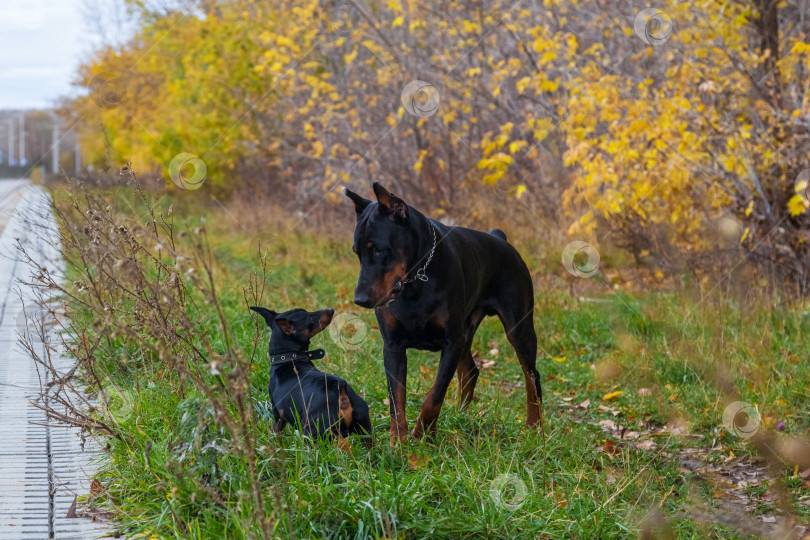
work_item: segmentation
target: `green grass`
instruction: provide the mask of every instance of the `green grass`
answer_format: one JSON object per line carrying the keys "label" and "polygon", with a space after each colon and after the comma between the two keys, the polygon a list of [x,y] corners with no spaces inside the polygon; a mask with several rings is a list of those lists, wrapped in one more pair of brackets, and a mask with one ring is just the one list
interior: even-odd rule
{"label": "green grass", "polygon": [[[810,314],[798,306],[741,305],[719,293],[701,302],[685,293],[618,294],[595,277],[589,285],[591,301],[574,298],[559,287],[537,287],[535,321],[541,351],[538,358],[544,390],[545,447],[540,432],[525,429],[525,394],[521,369],[497,319],[487,319],[478,332],[472,349],[495,361],[494,368],[482,371],[474,402],[462,412],[456,409],[454,380],[439,419],[437,437],[399,448],[388,447],[388,412],[381,339],[373,313],[350,304],[358,268],[347,233],[336,238],[294,232],[267,235],[270,267],[263,304],[278,311],[299,307],[357,314],[369,331],[357,350],[343,350],[325,330],[312,343],[328,352],[318,367],[346,378],[370,405],[376,445],[371,451],[356,442],[348,454],[329,441],[308,441],[289,426],[281,436],[272,435],[267,399],[266,335],[262,336],[251,376],[258,424],[259,469],[274,537],[295,538],[621,538],[635,535],[648,512],[655,507],[676,518],[690,505],[720,506],[715,490],[701,488],[681,467],[677,452],[687,447],[713,449],[702,454],[707,462],[721,463],[730,455],[753,455],[750,445],[724,430],[720,419],[727,400],[712,381],[718,365],[726,366],[744,401],[758,404],[766,427],[784,420],[787,433],[806,436],[810,427],[807,403]],[[108,369],[133,411],[119,420],[131,437],[128,441],[113,440],[99,475],[118,521],[127,533],[150,533],[161,537],[236,538],[258,536],[258,531],[245,528],[252,510],[236,495],[248,487],[247,465],[229,453],[229,441],[202,400],[192,395],[181,401],[170,374],[141,359],[152,351],[127,350],[127,344],[113,339],[107,351]],[[250,353],[257,326],[242,297],[241,286],[259,258],[248,242],[253,235],[235,226],[223,212],[205,211],[225,312],[239,347]],[[411,426],[434,376],[439,354],[409,351],[407,410]],[[675,518],[670,525],[683,538],[734,537],[735,529]],[[604,432],[597,422],[609,419],[656,442],[653,449],[641,449]],[[514,480],[506,497],[517,504],[499,504],[490,489],[499,478]],[[189,205],[179,212],[180,228],[193,228],[201,211]],[[808,492],[786,467],[784,475],[794,500]],[[673,418],[689,427],[689,435],[673,435],[662,429]],[[548,274],[566,276],[559,265],[549,264]],[[606,402],[602,397],[617,390],[624,393]],[[493,358],[488,351],[493,340],[500,352]],[[573,408],[588,399],[588,408]],[[211,491],[199,490],[200,479]]]}

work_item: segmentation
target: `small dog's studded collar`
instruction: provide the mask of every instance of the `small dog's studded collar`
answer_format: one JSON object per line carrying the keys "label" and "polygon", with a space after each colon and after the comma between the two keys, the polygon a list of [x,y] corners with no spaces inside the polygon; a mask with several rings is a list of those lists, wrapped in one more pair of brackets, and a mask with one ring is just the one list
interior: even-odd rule
{"label": "small dog's studded collar", "polygon": [[325,358],[325,353],[324,349],[316,349],[311,351],[301,352],[289,352],[273,355],[269,355],[271,365],[277,365],[292,362],[298,360],[313,360]]}

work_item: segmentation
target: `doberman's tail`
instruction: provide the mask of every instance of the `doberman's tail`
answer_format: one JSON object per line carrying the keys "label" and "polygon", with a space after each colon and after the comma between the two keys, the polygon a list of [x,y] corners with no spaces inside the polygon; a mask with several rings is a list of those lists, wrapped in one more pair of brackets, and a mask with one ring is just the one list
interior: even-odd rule
{"label": "doberman's tail", "polygon": [[494,236],[504,241],[508,241],[507,240],[506,234],[501,230],[496,228],[489,231],[489,234]]}

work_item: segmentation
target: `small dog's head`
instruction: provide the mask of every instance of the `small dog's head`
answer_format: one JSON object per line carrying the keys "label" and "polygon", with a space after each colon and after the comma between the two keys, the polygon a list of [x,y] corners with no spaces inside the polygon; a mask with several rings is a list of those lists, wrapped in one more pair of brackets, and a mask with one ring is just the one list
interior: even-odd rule
{"label": "small dog's head", "polygon": [[[254,306],[249,308],[260,314],[265,320],[272,332],[270,344],[271,348],[277,348],[281,351],[285,350],[294,351],[302,351],[309,347],[309,341],[331,323],[334,313],[333,309],[325,309],[313,312],[308,312],[302,309],[295,309],[281,313],[277,313],[268,309]],[[284,349],[285,346],[290,348]]]}
{"label": "small dog's head", "polygon": [[357,218],[352,249],[357,255],[361,266],[354,301],[357,305],[368,308],[374,308],[386,305],[396,299],[402,291],[408,273],[409,254],[415,253],[417,239],[409,224],[409,207],[399,198],[389,192],[380,183],[374,182],[373,187],[377,199],[376,203],[345,188],[344,192],[354,203]]}

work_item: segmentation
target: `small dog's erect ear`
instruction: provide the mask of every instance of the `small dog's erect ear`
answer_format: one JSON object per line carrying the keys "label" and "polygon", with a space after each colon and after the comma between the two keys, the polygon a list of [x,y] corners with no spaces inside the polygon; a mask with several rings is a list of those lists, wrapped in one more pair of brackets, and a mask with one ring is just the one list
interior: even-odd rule
{"label": "small dog's erect ear", "polygon": [[381,210],[391,215],[395,218],[406,222],[408,215],[408,207],[401,199],[387,191],[379,182],[373,182],[373,189],[378,200]]}
{"label": "small dog's erect ear", "polygon": [[286,335],[291,336],[295,334],[294,326],[293,326],[292,322],[287,319],[283,318],[276,318],[275,322],[279,329]]}
{"label": "small dog's erect ear", "polygon": [[271,327],[273,321],[276,317],[277,313],[271,310],[265,309],[267,308],[251,306],[250,309],[260,314],[265,320],[267,325]]}
{"label": "small dog's erect ear", "polygon": [[362,213],[365,209],[372,201],[361,196],[344,187],[344,194],[352,200],[354,204],[357,215],[358,214]]}

